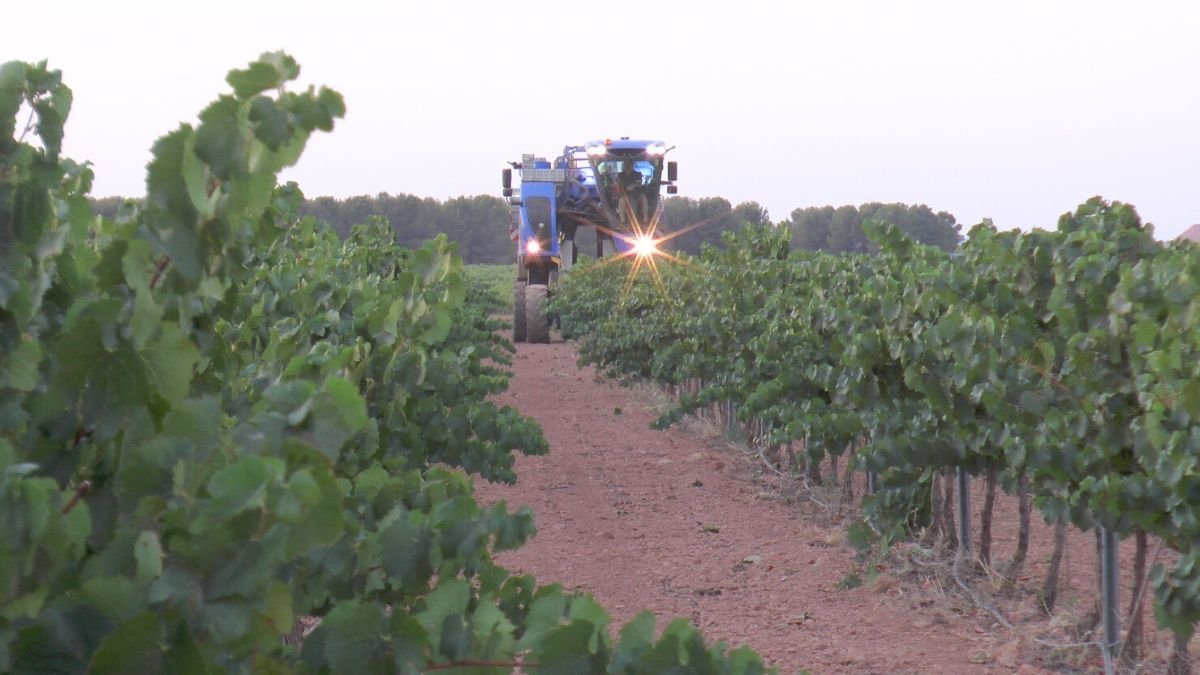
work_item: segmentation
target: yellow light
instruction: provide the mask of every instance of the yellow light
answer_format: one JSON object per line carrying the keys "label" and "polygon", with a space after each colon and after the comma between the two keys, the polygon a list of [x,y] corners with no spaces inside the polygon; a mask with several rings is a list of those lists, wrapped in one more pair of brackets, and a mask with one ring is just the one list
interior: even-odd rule
{"label": "yellow light", "polygon": [[657,247],[658,242],[650,236],[646,235],[638,235],[633,242],[633,250],[636,255],[640,257],[646,257],[654,255],[658,252]]}
{"label": "yellow light", "polygon": [[540,252],[540,246],[539,242],[535,239],[529,239],[526,245],[526,249],[529,254],[536,254]]}

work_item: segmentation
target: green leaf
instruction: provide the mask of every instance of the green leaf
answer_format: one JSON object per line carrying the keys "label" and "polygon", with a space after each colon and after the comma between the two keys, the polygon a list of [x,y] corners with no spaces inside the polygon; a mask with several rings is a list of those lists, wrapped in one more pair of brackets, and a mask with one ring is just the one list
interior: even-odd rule
{"label": "green leaf", "polygon": [[246,69],[229,71],[226,81],[234,90],[239,99],[247,99],[266,90],[280,87],[282,82],[278,72],[270,63],[259,61],[250,64]]}
{"label": "green leaf", "polygon": [[219,191],[212,190],[213,186],[207,166],[195,152],[195,134],[188,134],[181,153],[179,169],[181,179],[191,207],[195,210],[197,219],[202,222],[213,218],[215,214],[215,197],[219,197]]}
{"label": "green leaf", "polygon": [[472,653],[483,659],[510,659],[514,652],[515,641],[514,634],[516,629],[514,625],[495,603],[494,597],[482,597],[476,606],[471,621],[472,640],[476,647]]}
{"label": "green leaf", "polygon": [[1157,336],[1162,328],[1154,322],[1142,319],[1133,326],[1133,334],[1135,346],[1145,349],[1152,349],[1155,345]]}
{"label": "green leaf", "polygon": [[233,98],[225,96],[212,103],[200,115],[201,123],[195,133],[195,154],[206,163],[214,176],[223,181],[244,175],[246,171],[246,139],[240,118],[240,107],[238,101]]}
{"label": "green leaf", "polygon": [[264,96],[257,96],[251,102],[248,119],[254,124],[255,136],[272,151],[277,151],[282,145],[290,140],[293,132],[286,112],[277,107],[273,100]]}
{"label": "green leaf", "polygon": [[339,419],[351,433],[356,433],[366,426],[368,419],[366,403],[355,385],[339,377],[328,377],[323,384],[323,392],[328,395],[332,410],[336,411]]}
{"label": "green leaf", "polygon": [[367,418],[366,404],[355,386],[340,377],[329,377],[324,383],[321,391],[312,400],[312,430],[309,436],[312,445],[332,460],[336,460],[343,445],[366,426]]}
{"label": "green leaf", "polygon": [[424,672],[428,660],[426,654],[429,638],[419,622],[409,614],[394,611],[391,616],[390,629],[387,636],[390,643],[390,647],[394,654],[394,662],[399,669],[399,673],[419,673]]}
{"label": "green leaf", "polygon": [[111,356],[105,337],[115,335],[117,318],[120,311],[120,301],[110,299],[81,303],[82,307],[69,316],[59,339],[51,350],[58,364],[57,379],[60,386],[71,392],[81,389],[93,371],[104,367],[104,362]]}
{"label": "green leaf", "polygon": [[[108,263],[113,267],[107,281],[109,285],[115,286],[123,282],[131,289],[137,290],[144,289],[149,290],[149,284],[155,272],[155,265],[149,241],[138,239],[130,240],[118,239],[104,251],[106,258],[113,257],[112,263]],[[115,269],[118,255],[120,270]]]}
{"label": "green leaf", "polygon": [[61,225],[45,232],[38,242],[35,251],[35,258],[40,261],[44,261],[59,256],[63,251],[69,230],[69,228]]}
{"label": "green leaf", "polygon": [[252,619],[251,610],[245,603],[232,599],[224,601],[215,601],[209,600],[201,606],[198,629],[200,633],[217,643],[230,643],[243,638],[249,631]]}
{"label": "green leaf", "polygon": [[[202,241],[193,227],[189,226],[176,226],[170,228],[165,232],[163,245],[166,253],[170,260],[171,269],[178,273],[183,280],[190,282],[196,282],[202,278],[205,263],[210,253],[208,245]],[[187,209],[192,209],[189,201]]]}
{"label": "green leaf", "polygon": [[282,634],[291,631],[294,621],[292,595],[291,591],[287,585],[277,580],[273,580],[268,589],[265,600],[266,605],[264,613],[277,631]]}
{"label": "green leaf", "polygon": [[618,645],[613,656],[612,669],[618,672],[632,672],[641,666],[642,656],[653,646],[656,620],[653,614],[647,610],[643,610],[632,620],[623,626],[620,632]]}
{"label": "green leaf", "polygon": [[136,578],[140,581],[152,581],[162,574],[163,551],[157,533],[152,531],[143,531],[138,537],[134,546],[134,557],[136,561]]}
{"label": "green leaf", "polygon": [[417,613],[416,617],[434,644],[441,644],[442,639],[441,632],[448,616],[461,616],[466,613],[472,596],[471,588],[466,581],[459,579],[439,580],[437,587],[426,597],[425,608]]}
{"label": "green leaf", "polygon": [[169,403],[176,404],[182,401],[188,394],[194,369],[200,358],[200,353],[190,340],[185,336],[175,323],[163,324],[163,329],[158,338],[142,352],[151,380],[157,392]]}
{"label": "green leaf", "polygon": [[36,619],[43,608],[49,588],[41,588],[32,590],[25,594],[7,601],[0,608],[0,617],[9,622],[16,622],[21,619]]}
{"label": "green leaf", "polygon": [[164,661],[163,672],[173,675],[217,675],[224,671],[209,663],[204,657],[197,642],[189,629],[190,625],[186,622],[180,621],[177,626]]}
{"label": "green leaf", "polygon": [[525,621],[524,634],[515,646],[518,651],[534,648],[553,630],[564,624],[568,600],[557,587],[552,586],[540,590],[541,595],[530,605]]}
{"label": "green leaf", "polygon": [[71,91],[63,85],[58,85],[52,90],[50,98],[42,98],[33,105],[39,119],[36,126],[38,135],[42,140],[50,160],[57,160],[60,152],[63,136],[63,128],[71,107],[72,99]]}
{"label": "green leaf", "polygon": [[541,663],[538,672],[554,675],[570,675],[590,673],[600,674],[606,672],[604,665],[607,660],[607,654],[604,650],[596,651],[591,646],[596,627],[587,621],[576,621],[566,626],[559,627],[547,634],[541,643],[540,647],[532,652],[531,659]]}
{"label": "green leaf", "polygon": [[211,502],[205,505],[203,513],[214,520],[221,520],[246,510],[264,507],[268,484],[277,478],[283,467],[282,461],[255,456],[244,456],[214,474],[207,484],[207,488],[212,498]]}
{"label": "green leaf", "polygon": [[146,608],[148,597],[144,585],[125,576],[104,576],[89,579],[83,583],[81,590],[84,597],[103,615],[115,623],[124,623],[134,618]]}
{"label": "green leaf", "polygon": [[354,495],[368,501],[373,501],[390,477],[387,471],[377,464],[375,464],[360,472],[354,478]]}
{"label": "green leaf", "polygon": [[[380,648],[386,623],[383,609],[376,604],[353,601],[345,601],[338,604],[323,620],[317,630],[323,634],[321,641],[324,647],[321,661],[327,664],[332,672],[350,675],[367,674],[374,672],[371,663],[374,652]],[[305,650],[306,661],[313,657],[306,643]]]}
{"label": "green leaf", "polygon": [[332,131],[333,127],[332,120],[336,118],[340,118],[344,117],[346,110],[343,98],[341,94],[325,87],[321,87],[318,94],[318,103],[326,112],[328,120],[316,125],[317,128],[323,131]]}
{"label": "green leaf", "polygon": [[[173,237],[180,237],[185,232],[191,234],[191,229],[179,229],[178,225],[192,225],[196,220],[197,212],[193,204],[182,172],[185,160],[184,153],[191,152],[193,129],[188,125],[181,125],[178,129],[160,138],[151,149],[153,157],[147,168],[147,202],[150,207],[159,209],[166,213],[176,227],[168,229]],[[200,265],[198,259],[201,250],[197,247],[191,249],[176,246],[171,252],[173,265],[191,279],[197,276]]]}
{"label": "green leaf", "polygon": [[590,595],[577,595],[571,599],[570,608],[568,615],[571,620],[582,620],[590,622],[602,629],[606,628],[610,620],[608,613]]}
{"label": "green leaf", "polygon": [[1194,424],[1200,421],[1200,380],[1193,379],[1184,384],[1181,391],[1181,397],[1180,402],[1183,408],[1188,414]]}
{"label": "green leaf", "polygon": [[92,658],[89,668],[89,673],[120,675],[126,675],[130,673],[149,674],[162,672],[164,636],[158,614],[153,612],[145,612],[120,626],[111,634],[101,642]]}
{"label": "green leaf", "polygon": [[451,661],[461,660],[469,653],[472,639],[472,634],[464,618],[458,614],[446,614],[441,626],[438,653],[445,658]]}
{"label": "green leaf", "polygon": [[193,369],[200,354],[175,324],[163,324],[162,332],[141,351],[119,337],[120,303],[112,298],[91,303],[69,319],[60,339],[53,350],[58,366],[55,386],[67,396],[78,396],[86,412],[112,422],[124,414],[121,407],[145,405],[155,393],[172,404],[181,401],[188,393]]}
{"label": "green leaf", "polygon": [[31,339],[22,339],[10,354],[6,355],[4,361],[0,366],[0,388],[6,387],[27,392],[32,391],[40,381],[39,370],[42,354],[39,344]]}
{"label": "green leaf", "polygon": [[234,89],[238,99],[248,99],[264,91],[281,87],[288,81],[295,79],[299,73],[299,66],[293,58],[281,52],[263,53],[257,61],[251,63],[246,69],[230,71],[225,80]]}
{"label": "green leaf", "polygon": [[51,522],[51,514],[55,507],[52,503],[54,487],[52,482],[42,479],[23,480],[21,492],[23,497],[24,517],[30,539],[35,540],[40,539],[45,533]]}
{"label": "green leaf", "polygon": [[1162,602],[1155,602],[1153,605],[1153,610],[1158,626],[1169,630],[1175,635],[1181,638],[1188,640],[1195,634],[1196,626],[1191,617],[1183,616],[1168,611]]}
{"label": "green leaf", "polygon": [[176,442],[189,445],[195,450],[212,449],[219,447],[223,441],[223,415],[220,405],[220,401],[212,397],[185,399],[165,416],[162,423],[164,433]]}
{"label": "green leaf", "polygon": [[157,332],[162,321],[164,310],[155,302],[152,292],[148,289],[137,289],[135,296],[133,314],[130,321],[130,326],[135,348],[144,348],[147,343]]}
{"label": "green leaf", "polygon": [[395,522],[380,533],[379,539],[382,550],[382,560],[384,571],[407,589],[414,590],[426,586],[433,573],[431,558],[433,537],[427,525],[413,523],[406,519]]}
{"label": "green leaf", "polygon": [[0,65],[0,135],[6,142],[14,137],[17,122],[16,118],[24,101],[26,74],[29,68],[28,64],[16,61],[10,61]]}
{"label": "green leaf", "polygon": [[[266,533],[243,545],[237,547],[227,555],[210,564],[205,586],[205,599],[229,599],[238,603],[239,597],[259,597],[279,572],[280,567],[288,558],[288,528],[281,526],[268,528]],[[259,520],[252,517],[246,520],[255,521]]]}
{"label": "green leaf", "polygon": [[868,551],[874,544],[877,540],[877,537],[869,525],[860,520],[853,523],[847,528],[847,541],[853,547],[860,552]]}
{"label": "green leaf", "polygon": [[[54,627],[41,623],[28,626],[16,633],[16,639],[11,643],[0,646],[0,666],[6,667],[6,672],[19,673],[80,673],[86,670],[87,662],[77,654],[71,652],[70,645],[64,644],[64,636]],[[11,671],[6,658],[11,653]]]}
{"label": "green leaf", "polygon": [[[5,476],[24,476],[29,475],[39,470],[39,465],[31,462],[22,462],[16,464],[6,465],[5,470]],[[11,446],[6,445],[7,448],[11,448]]]}
{"label": "green leaf", "polygon": [[151,584],[148,597],[149,601],[153,603],[173,602],[192,603],[199,602],[204,595],[199,578],[178,566],[167,566],[160,577]]}

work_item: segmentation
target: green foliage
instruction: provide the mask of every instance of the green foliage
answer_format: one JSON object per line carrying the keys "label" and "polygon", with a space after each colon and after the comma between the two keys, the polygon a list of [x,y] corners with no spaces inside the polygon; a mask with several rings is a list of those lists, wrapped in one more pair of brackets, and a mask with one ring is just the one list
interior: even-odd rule
{"label": "green foliage", "polygon": [[[421,672],[435,665],[485,673],[484,663],[543,662],[551,672],[654,672],[665,663],[703,673],[755,673],[763,669],[753,654],[706,646],[693,628],[676,623],[655,643],[641,618],[614,645],[606,616],[590,599],[512,576],[492,563],[491,552],[519,547],[534,531],[531,512],[476,504],[468,471],[493,480],[513,480],[512,452],[545,453],[546,443],[537,424],[489,400],[508,385],[503,365],[512,347],[496,335],[495,299],[466,281],[456,248],[440,237],[416,249],[400,248],[389,225],[371,220],[342,237],[297,212],[304,197],[294,185],[277,186],[277,172],[295,162],[312,132],[330,129],[345,111],[339,95],[327,89],[287,90],[300,68],[285,54],[267,54],[227,78],[232,90],[155,144],[144,200],[126,205],[116,220],[93,216],[87,204],[91,170],[58,156],[70,96],[57,71],[16,62],[0,67],[0,268],[0,524],[0,671],[100,673]],[[281,641],[301,614],[324,618],[300,650]],[[18,134],[15,116],[27,105],[36,122]]]}
{"label": "green foliage", "polygon": [[510,264],[474,264],[465,266],[465,270],[469,283],[476,284],[476,293],[485,293],[495,298],[497,311],[503,311],[511,300],[514,272],[514,266]]}
{"label": "green foliage", "polygon": [[[863,503],[875,529],[889,537],[927,522],[929,484],[935,472],[958,465],[973,473],[995,471],[1006,490],[1026,478],[1045,517],[1087,529],[1100,525],[1124,535],[1137,528],[1161,538],[1179,554],[1178,563],[1154,576],[1161,620],[1183,635],[1200,619],[1200,470],[1200,312],[1200,249],[1186,242],[1166,247],[1156,242],[1130,206],[1094,198],[1060,220],[1057,231],[999,232],[986,223],[974,228],[954,254],[918,244],[891,225],[869,220],[861,225],[877,253],[867,256],[789,250],[789,232],[764,226],[725,236],[725,249],[707,248],[700,257],[662,270],[662,280],[619,264],[582,266],[563,278],[554,309],[577,338],[582,357],[613,376],[651,379],[665,385],[700,382],[660,424],[715,402],[731,402],[741,420],[758,418],[770,444],[796,443],[814,460],[856,446],[856,465],[878,473],[880,490]],[[625,288],[616,300],[596,289]]]}

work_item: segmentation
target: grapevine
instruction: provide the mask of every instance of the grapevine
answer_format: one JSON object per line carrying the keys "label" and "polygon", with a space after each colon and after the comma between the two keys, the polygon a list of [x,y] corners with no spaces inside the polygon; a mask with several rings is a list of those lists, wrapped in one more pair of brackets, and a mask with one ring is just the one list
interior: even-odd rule
{"label": "grapevine", "polygon": [[616,302],[601,294],[631,272],[619,264],[598,263],[572,270],[560,288],[555,309],[577,340],[582,357],[611,375],[650,379],[683,393],[663,424],[717,402],[728,406],[761,443],[803,450],[791,458],[797,466],[853,452],[858,466],[878,476],[878,491],[863,502],[874,526],[890,537],[930,523],[930,493],[934,478],[957,466],[1013,493],[1031,492],[1045,519],[1088,530],[1099,526],[1123,536],[1155,535],[1178,554],[1177,563],[1152,571],[1159,621],[1185,643],[1200,618],[1200,384],[1200,334],[1197,330],[1200,252],[1192,243],[1160,244],[1129,205],[1093,198],[1061,218],[1056,229],[1001,233],[989,223],[976,226],[954,254],[916,244],[885,222],[865,225],[880,253],[840,255],[788,250],[786,227],[748,227],[665,272],[665,289],[649,279],[637,279]]}
{"label": "grapevine", "polygon": [[[330,131],[346,111],[340,94],[326,88],[291,91],[300,66],[286,54],[270,53],[226,78],[232,90],[154,144],[142,205],[129,204],[114,221],[93,216],[87,201],[92,168],[60,156],[71,92],[45,63],[0,66],[0,517],[6,537],[0,549],[0,670],[8,672],[178,673],[508,671],[746,673],[764,672],[760,659],[749,650],[708,644],[687,622],[672,622],[656,638],[654,617],[642,613],[611,638],[607,613],[588,597],[510,574],[492,562],[492,552],[517,547],[535,532],[531,512],[475,503],[470,474],[513,481],[512,452],[542,453],[548,449],[537,424],[490,400],[507,386],[508,344],[498,338],[485,293],[467,284],[455,246],[440,237],[415,250],[399,248],[386,222],[364,222],[344,240],[297,211],[303,197],[297,185],[277,185],[278,171],[297,162],[311,134]],[[322,618],[300,647],[286,640],[300,615]],[[16,126],[22,110],[33,111],[29,129]]]}

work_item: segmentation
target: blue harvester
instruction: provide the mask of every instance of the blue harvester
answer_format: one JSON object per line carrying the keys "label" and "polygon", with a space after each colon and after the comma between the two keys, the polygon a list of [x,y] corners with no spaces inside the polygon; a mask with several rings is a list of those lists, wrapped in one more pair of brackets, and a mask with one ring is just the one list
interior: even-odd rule
{"label": "blue harvester", "polygon": [[[529,154],[502,171],[503,193],[511,205],[512,230],[517,246],[517,276],[514,286],[514,342],[548,342],[550,322],[546,307],[560,271],[568,269],[579,258],[574,237],[581,226],[596,229],[596,258],[630,251],[639,237],[647,235],[662,222],[663,204],[659,194],[664,185],[668,194],[676,194],[677,164],[664,158],[670,149],[662,141],[622,138],[595,141],[579,146],[565,146],[561,155],[551,160]],[[520,184],[517,189],[512,186],[513,168],[519,172]]]}

